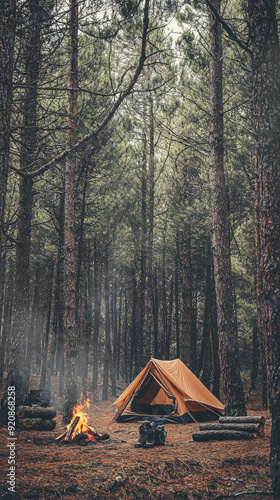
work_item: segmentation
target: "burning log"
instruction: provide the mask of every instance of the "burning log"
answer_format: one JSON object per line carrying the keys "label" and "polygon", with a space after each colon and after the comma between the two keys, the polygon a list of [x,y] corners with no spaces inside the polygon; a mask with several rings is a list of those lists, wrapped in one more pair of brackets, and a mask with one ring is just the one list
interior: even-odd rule
{"label": "burning log", "polygon": [[61,445],[70,443],[84,445],[95,443],[99,440],[109,439],[110,435],[107,433],[98,433],[96,429],[92,427],[87,424],[87,414],[83,410],[84,407],[76,407],[74,410],[74,414],[72,419],[66,430],[54,440]]}
{"label": "burning log", "polygon": [[95,443],[99,440],[109,439],[110,435],[106,433],[99,434],[95,428],[88,425],[88,417],[85,408],[88,408],[89,404],[88,399],[83,405],[75,407],[73,411],[73,416],[71,421],[64,432],[55,439],[57,443],[62,445],[64,444],[71,443],[85,445]]}
{"label": "burning log", "polygon": [[18,407],[18,417],[21,418],[26,418],[33,419],[35,418],[46,419],[50,420],[56,417],[56,411],[54,407],[43,407],[35,406],[37,407],[24,406],[22,405]]}
{"label": "burning log", "polygon": [[56,426],[56,422],[53,420],[48,419],[28,418],[24,418],[19,420],[19,429],[24,430],[32,430],[49,431],[53,430]]}
{"label": "burning log", "polygon": [[193,440],[199,442],[209,441],[214,440],[247,440],[254,439],[254,434],[247,432],[228,430],[211,430],[207,431],[202,431],[193,433]]}
{"label": "burning log", "polygon": [[89,429],[93,435],[96,440],[106,440],[110,438],[110,437],[109,433],[98,433],[96,429],[90,426],[88,426]]}
{"label": "burning log", "polygon": [[76,416],[74,420],[67,431],[65,436],[64,441],[71,441],[71,437],[74,431],[76,426],[78,423],[80,419],[80,416]]}

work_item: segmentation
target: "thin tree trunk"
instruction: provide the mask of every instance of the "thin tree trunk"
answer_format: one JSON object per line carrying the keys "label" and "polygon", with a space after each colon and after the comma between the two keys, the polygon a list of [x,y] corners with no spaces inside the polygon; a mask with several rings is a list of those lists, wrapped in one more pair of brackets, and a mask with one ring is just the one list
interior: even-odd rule
{"label": "thin tree trunk", "polygon": [[255,172],[256,177],[255,184],[255,241],[256,263],[256,294],[257,300],[258,322],[258,327],[259,345],[261,368],[262,392],[262,400],[264,409],[267,409],[268,403],[267,371],[266,356],[266,342],[265,329],[264,306],[263,301],[261,277],[260,256],[260,235],[259,212],[260,195],[259,188],[258,171]]}
{"label": "thin tree trunk", "polygon": [[179,240],[179,234],[177,231],[176,240],[176,247],[175,268],[175,313],[176,335],[176,352],[177,358],[180,358],[180,327],[179,312],[180,308],[179,299],[179,277],[180,261]]}
{"label": "thin tree trunk", "polygon": [[[132,269],[132,304],[131,317],[130,340],[130,348],[129,371],[129,381],[132,381],[133,375],[136,376],[138,373],[136,366],[136,360],[139,355],[139,350],[142,349],[143,351],[143,346],[138,345],[138,349],[136,349],[137,345],[136,337],[137,321],[137,312],[138,300],[137,285],[136,272],[134,266]],[[132,372],[134,368],[134,373]]]}
{"label": "thin tree trunk", "polygon": [[158,283],[158,279],[157,272],[155,269],[153,281],[154,295],[153,306],[154,328],[154,355],[157,359],[158,358],[160,354],[159,353],[160,349],[159,348],[159,300]]}
{"label": "thin tree trunk", "polygon": [[80,292],[79,307],[79,339],[81,351],[80,352],[80,367],[82,382],[82,400],[86,401],[88,397],[87,390],[88,359],[88,350],[87,339],[86,320],[86,279],[83,259],[81,263],[80,276],[80,284],[79,288]]}
{"label": "thin tree trunk", "polygon": [[55,319],[56,299],[57,295],[58,275],[58,267],[59,251],[57,248],[57,253],[55,258],[53,274],[51,294],[51,298],[49,318],[49,325],[47,339],[46,353],[45,374],[42,369],[41,379],[41,383],[40,385],[42,389],[52,390],[51,382],[52,366],[52,362],[54,354],[54,350],[55,326]]}
{"label": "thin tree trunk", "polygon": [[169,360],[170,358],[170,354],[171,336],[172,328],[173,308],[173,303],[174,287],[174,283],[173,279],[171,279],[170,288],[169,301],[169,305],[167,321],[167,328],[166,349],[166,359]]}
{"label": "thin tree trunk", "polygon": [[[138,345],[143,345],[144,339],[146,336],[146,298],[147,264],[147,139],[145,129],[143,135],[143,153],[141,179],[141,244],[140,267],[139,313],[139,329],[137,339]],[[144,353],[141,349],[136,359],[136,368],[138,372],[144,367]]]}
{"label": "thin tree trunk", "polygon": [[252,341],[253,347],[252,358],[251,379],[250,390],[256,390],[256,384],[258,376],[259,358],[259,348],[258,335],[258,331],[257,326],[254,326],[253,329],[253,343]]}
{"label": "thin tree trunk", "polygon": [[128,344],[127,346],[128,340],[128,300],[126,291],[124,291],[124,311],[123,332],[123,344],[122,342],[123,348],[122,370],[122,375],[125,381],[128,382],[129,377],[128,376],[129,359],[128,354]]}
{"label": "thin tree trunk", "polygon": [[[237,337],[234,325],[234,314],[231,272],[230,248],[228,210],[223,162],[224,149],[223,144],[223,106],[222,83],[222,49],[221,26],[211,12],[209,12],[210,26],[210,107],[211,114],[209,176],[211,193],[211,204],[213,231],[213,246],[214,268],[217,308],[219,343],[223,388],[225,400],[225,413],[229,415],[246,415],[245,400],[239,366]],[[214,0],[213,4],[218,12],[220,11],[220,0]]]}
{"label": "thin tree trunk", "polygon": [[29,381],[33,359],[34,351],[34,343],[36,320],[41,311],[40,310],[40,261],[38,260],[36,264],[35,279],[31,316],[30,326],[27,337],[27,353],[25,367],[25,376],[24,374],[25,380]]}
{"label": "thin tree trunk", "polygon": [[182,327],[180,343],[181,360],[187,365],[189,369],[193,370],[194,366],[194,350],[192,330],[192,295],[191,272],[191,245],[189,224],[185,223],[182,236],[182,301],[183,305],[182,310]]}
{"label": "thin tree trunk", "polygon": [[101,275],[102,271],[101,266],[102,266],[101,262],[100,253],[98,249],[98,245],[96,240],[94,240],[94,253],[93,258],[94,262],[93,279],[93,293],[94,313],[93,336],[93,374],[92,389],[94,393],[97,389],[98,385],[98,363],[99,359],[98,350],[98,343],[100,327],[100,318],[101,296]]}
{"label": "thin tree trunk", "polygon": [[147,251],[147,291],[146,314],[146,339],[144,339],[144,350],[145,362],[146,364],[154,353],[154,330],[153,307],[153,255],[154,211],[155,172],[154,131],[153,102],[153,98],[150,93],[149,100],[149,122],[150,126],[149,147],[149,189],[148,212],[148,228]]}
{"label": "thin tree trunk", "polygon": [[206,387],[210,389],[212,369],[211,368],[213,364],[212,362],[211,341],[211,315],[212,295],[211,284],[212,286],[211,277],[211,255],[210,242],[207,249],[206,264],[206,271],[205,294],[204,315],[202,337],[200,357],[198,371],[200,380]]}
{"label": "thin tree trunk", "polygon": [[13,301],[13,267],[10,262],[10,267],[7,276],[5,289],[3,317],[3,325],[1,342],[0,351],[0,383],[2,382],[3,378],[5,362],[5,356],[7,348],[7,341],[9,338],[11,331],[11,320]]}
{"label": "thin tree trunk", "polygon": [[[65,362],[65,402],[63,419],[64,423],[68,423],[71,418],[73,409],[77,404],[77,354],[78,350],[77,337],[76,296],[76,269],[75,246],[75,181],[76,159],[76,153],[73,149],[68,152],[66,159],[65,172],[64,227],[64,275],[63,280],[64,314]],[[68,48],[69,52],[68,95],[68,134],[67,143],[70,148],[76,143],[77,137],[77,97],[78,75],[78,4],[77,0],[69,0],[69,44]]]}
{"label": "thin tree trunk", "polygon": [[118,316],[118,323],[117,342],[117,361],[116,374],[116,378],[119,379],[120,377],[120,368],[121,348],[121,341],[122,321],[122,311],[123,297],[123,293],[121,289],[120,291],[119,299]]}
{"label": "thin tree trunk", "polygon": [[107,401],[108,397],[109,381],[109,376],[111,361],[111,350],[110,327],[110,306],[109,283],[109,274],[108,249],[106,246],[104,261],[104,276],[105,282],[104,280],[105,302],[105,344],[104,361],[103,378],[103,382],[102,399]]}

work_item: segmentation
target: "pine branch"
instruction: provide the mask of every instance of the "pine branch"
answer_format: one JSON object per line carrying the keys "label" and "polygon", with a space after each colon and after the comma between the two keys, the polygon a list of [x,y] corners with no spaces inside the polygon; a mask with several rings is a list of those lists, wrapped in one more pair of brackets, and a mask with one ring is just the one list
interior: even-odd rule
{"label": "pine branch", "polygon": [[[109,112],[100,124],[99,124],[87,134],[80,139],[71,149],[76,151],[90,139],[97,136],[106,126],[111,120],[126,97],[130,95],[143,69],[146,58],[146,51],[149,22],[149,0],[145,0],[143,22],[142,44],[140,58],[133,77],[126,89],[121,93]],[[31,172],[25,173],[15,167],[11,166],[9,168],[24,178],[29,177],[36,177],[42,174],[62,160],[66,157],[71,148],[67,148],[43,166]]]}
{"label": "pine branch", "polygon": [[231,40],[235,42],[245,51],[250,54],[252,54],[252,52],[247,45],[244,44],[237,36],[219,13],[210,0],[205,0],[205,2],[216,18],[220,23],[229,36]]}

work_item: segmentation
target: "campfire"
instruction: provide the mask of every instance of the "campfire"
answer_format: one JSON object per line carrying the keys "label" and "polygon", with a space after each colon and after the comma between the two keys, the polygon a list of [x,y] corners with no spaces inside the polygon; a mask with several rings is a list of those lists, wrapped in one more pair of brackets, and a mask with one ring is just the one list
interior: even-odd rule
{"label": "campfire", "polygon": [[84,404],[79,406],[75,407],[73,411],[73,415],[71,421],[67,426],[65,431],[59,436],[54,440],[60,444],[70,444],[68,443],[76,444],[85,445],[97,443],[97,441],[109,439],[109,434],[105,433],[99,434],[96,429],[88,424],[88,416],[85,409],[89,408],[89,400],[86,400]]}

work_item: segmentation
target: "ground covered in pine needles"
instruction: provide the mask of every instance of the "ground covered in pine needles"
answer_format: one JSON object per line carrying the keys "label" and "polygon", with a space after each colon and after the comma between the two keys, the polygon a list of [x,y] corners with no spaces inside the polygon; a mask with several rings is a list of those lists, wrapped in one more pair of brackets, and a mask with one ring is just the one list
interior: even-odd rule
{"label": "ground covered in pine needles", "polygon": [[220,500],[225,499],[272,499],[271,484],[269,473],[269,441],[271,424],[268,413],[263,411],[259,399],[253,394],[247,407],[249,414],[265,415],[266,419],[264,438],[251,441],[233,441],[198,443],[192,441],[192,433],[198,430],[197,424],[176,425],[172,424],[166,425],[167,437],[165,446],[151,449],[135,449],[134,444],[138,438],[139,423],[111,423],[115,413],[114,407],[110,407],[114,400],[92,403],[88,411],[89,425],[93,425],[99,432],[109,431],[110,440],[86,446],[74,445],[61,446],[55,443],[55,437],[62,433],[62,401],[56,397],[52,403],[58,411],[56,429],[50,432],[36,431],[17,431],[16,452],[16,495],[10,496],[7,492],[8,455],[9,456],[7,429],[1,429],[0,466],[0,498],[45,499],[117,499],[121,500],[148,499]]}

